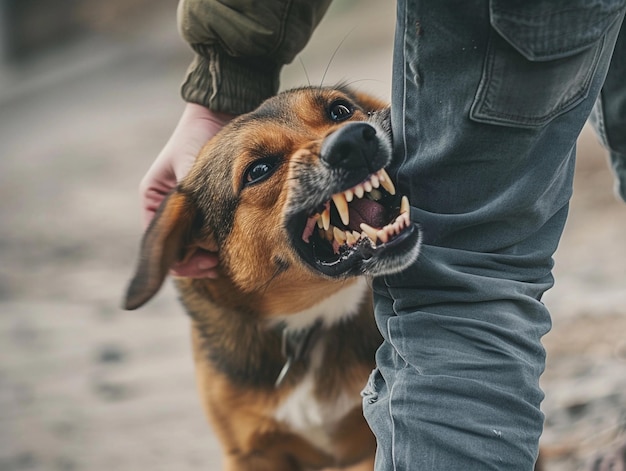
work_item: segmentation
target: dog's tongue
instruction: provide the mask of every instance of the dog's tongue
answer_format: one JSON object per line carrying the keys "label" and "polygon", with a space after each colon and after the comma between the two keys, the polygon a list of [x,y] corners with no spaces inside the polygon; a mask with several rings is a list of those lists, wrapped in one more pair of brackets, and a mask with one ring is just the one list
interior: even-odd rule
{"label": "dog's tongue", "polygon": [[387,223],[389,218],[384,207],[378,203],[366,198],[359,199],[355,198],[348,206],[350,219],[348,227],[351,229],[361,233],[360,224],[365,223],[374,228],[383,228]]}

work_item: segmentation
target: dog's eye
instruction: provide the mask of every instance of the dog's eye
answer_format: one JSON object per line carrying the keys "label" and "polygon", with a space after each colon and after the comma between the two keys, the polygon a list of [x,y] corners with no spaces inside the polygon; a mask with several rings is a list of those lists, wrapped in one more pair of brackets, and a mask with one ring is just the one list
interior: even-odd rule
{"label": "dog's eye", "polygon": [[252,164],[251,163],[244,173],[243,178],[243,182],[244,186],[254,184],[259,182],[271,175],[277,166],[277,159],[271,158],[254,161]]}
{"label": "dog's eye", "polygon": [[340,122],[347,119],[351,117],[353,113],[353,109],[350,104],[342,100],[339,100],[332,103],[329,108],[328,113],[331,120],[336,122]]}

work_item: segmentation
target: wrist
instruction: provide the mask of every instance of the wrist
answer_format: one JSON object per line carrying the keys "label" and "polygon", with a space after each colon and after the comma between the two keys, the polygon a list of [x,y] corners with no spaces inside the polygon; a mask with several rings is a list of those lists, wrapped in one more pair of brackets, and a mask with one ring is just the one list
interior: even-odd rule
{"label": "wrist", "polygon": [[194,45],[197,55],[189,68],[181,90],[182,96],[186,101],[203,105],[212,110],[236,115],[248,112],[254,109],[265,99],[276,94],[279,87],[280,66],[272,61],[249,58],[233,57],[217,46],[206,46]]}

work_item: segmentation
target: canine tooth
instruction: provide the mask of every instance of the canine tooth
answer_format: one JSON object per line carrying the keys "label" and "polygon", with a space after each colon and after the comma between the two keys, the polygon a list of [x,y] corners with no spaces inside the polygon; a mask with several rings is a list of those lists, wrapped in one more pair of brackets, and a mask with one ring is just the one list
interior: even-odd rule
{"label": "canine tooth", "polygon": [[362,185],[358,185],[353,188],[353,190],[355,195],[360,199],[362,198],[365,192],[365,191]]}
{"label": "canine tooth", "polygon": [[344,190],[344,195],[347,202],[351,202],[353,200],[354,196],[354,192],[351,190],[346,190],[345,192]]}
{"label": "canine tooth", "polygon": [[401,200],[400,211],[401,214],[408,213],[410,212],[410,205],[407,197],[405,196],[403,196]]}
{"label": "canine tooth", "polygon": [[330,226],[330,207],[327,203],[327,205],[324,210],[321,214],[321,218],[322,224],[323,229],[328,230]]}
{"label": "canine tooth", "polygon": [[338,244],[342,244],[346,242],[346,237],[344,231],[342,231],[336,227],[333,226],[333,231],[334,239],[340,243]]}
{"label": "canine tooth", "polygon": [[343,223],[347,226],[349,223],[349,216],[348,205],[345,197],[343,193],[339,193],[341,194],[336,194],[332,196],[333,202],[334,202],[340,217]]}
{"label": "canine tooth", "polygon": [[395,195],[396,190],[394,185],[389,177],[387,173],[383,168],[379,173],[380,180],[381,186],[388,192],[392,195]]}
{"label": "canine tooth", "polygon": [[323,229],[323,224],[322,219],[320,214],[318,214],[317,221],[317,225],[319,229]]}
{"label": "canine tooth", "polygon": [[365,223],[360,223],[360,227],[367,236],[375,243],[376,243],[378,238],[377,235],[377,230]]}
{"label": "canine tooth", "polygon": [[372,184],[368,181],[364,181],[362,185],[367,193],[371,192],[373,188]]}

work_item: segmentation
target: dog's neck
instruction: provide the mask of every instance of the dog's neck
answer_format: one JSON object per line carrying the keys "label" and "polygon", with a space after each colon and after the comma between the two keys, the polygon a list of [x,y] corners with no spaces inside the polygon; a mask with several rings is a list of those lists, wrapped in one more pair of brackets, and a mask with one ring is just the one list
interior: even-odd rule
{"label": "dog's neck", "polygon": [[[202,280],[178,279],[178,288],[185,294],[186,305],[204,352],[215,363],[214,367],[226,374],[235,383],[249,387],[275,388],[277,380],[287,360],[281,348],[282,338],[298,332],[304,332],[317,324],[328,335],[337,336],[336,341],[324,340],[325,348],[339,348],[338,344],[347,345],[356,341],[353,337],[358,337],[358,343],[372,348],[371,356],[381,341],[372,316],[368,279],[358,278],[348,282],[337,291],[308,308],[291,314],[284,312],[269,319],[256,316],[252,311],[221,307],[203,296],[205,284]],[[303,377],[311,363],[308,353],[301,361],[296,361],[290,368],[288,379]],[[306,350],[314,349],[318,342],[314,339]],[[246,306],[252,306],[243,297],[240,301]],[[347,348],[362,349],[362,345]]]}
{"label": "dog's neck", "polygon": [[361,305],[368,290],[368,280],[364,277],[360,277],[345,283],[346,286],[310,307],[299,312],[282,314],[272,318],[270,323],[274,325],[282,323],[288,331],[298,331],[310,329],[315,323],[321,321],[321,327],[329,328],[344,320],[348,319],[358,313]]}
{"label": "dog's neck", "polygon": [[[359,312],[364,296],[368,289],[366,278],[360,278],[309,308],[300,312],[282,316],[272,319],[271,324],[279,323],[282,329],[282,352],[285,362],[276,380],[276,387],[280,386],[294,364],[309,356],[316,344],[321,332],[325,329],[331,328],[338,323],[351,318]],[[315,369],[320,365],[310,365]]]}

